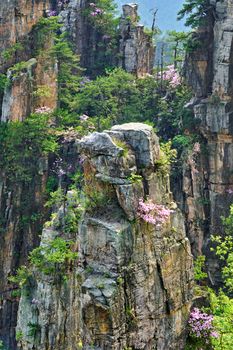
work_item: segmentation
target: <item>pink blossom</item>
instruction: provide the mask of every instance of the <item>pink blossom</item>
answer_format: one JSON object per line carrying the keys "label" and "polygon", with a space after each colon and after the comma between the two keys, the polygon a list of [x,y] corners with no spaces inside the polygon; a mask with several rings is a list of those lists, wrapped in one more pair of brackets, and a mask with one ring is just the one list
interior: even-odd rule
{"label": "pink blossom", "polygon": [[[173,88],[175,88],[181,84],[181,78],[178,72],[174,67],[174,65],[171,65],[167,67],[167,70],[162,73],[163,80],[168,81],[169,85]],[[161,73],[160,76],[161,78]]]}
{"label": "pink blossom", "polygon": [[188,323],[189,323],[190,330],[190,334],[193,336],[197,338],[203,338],[207,339],[207,343],[210,337],[215,337],[217,339],[218,335],[213,325],[213,319],[214,319],[213,315],[210,315],[203,312],[199,309],[198,308],[194,308],[191,313],[190,316]]}
{"label": "pink blossom", "polygon": [[82,115],[78,118],[82,121],[87,121],[89,118],[90,117],[84,114]]}
{"label": "pink blossom", "polygon": [[51,113],[51,108],[45,106],[41,106],[43,107],[40,107],[36,109],[35,108],[35,113],[40,114],[46,114]]}
{"label": "pink blossom", "polygon": [[55,10],[49,10],[47,14],[48,14],[48,17],[56,16],[57,14]]}
{"label": "pink blossom", "polygon": [[90,6],[93,7],[93,11],[89,14],[94,17],[100,15],[101,15],[105,12],[100,8],[96,7],[97,6],[93,3],[91,3]]}
{"label": "pink blossom", "polygon": [[158,227],[159,227],[165,223],[169,217],[172,211],[169,209],[162,205],[156,204],[151,201],[152,200],[147,200],[145,203],[142,197],[139,201],[139,204],[137,212],[138,217],[142,219],[146,222],[154,225]]}

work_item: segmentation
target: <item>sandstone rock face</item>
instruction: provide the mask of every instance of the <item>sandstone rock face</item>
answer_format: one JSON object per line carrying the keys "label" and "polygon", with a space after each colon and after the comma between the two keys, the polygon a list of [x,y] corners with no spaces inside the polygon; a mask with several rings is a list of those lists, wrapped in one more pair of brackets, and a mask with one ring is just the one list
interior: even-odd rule
{"label": "sandstone rock face", "polygon": [[143,25],[138,24],[138,16],[137,12],[138,6],[134,4],[123,5],[123,13],[120,24],[120,34],[121,38],[120,43],[120,66],[124,68],[128,72],[136,74],[138,76],[143,76],[147,74],[151,74],[154,64],[155,53],[155,49],[153,45],[152,39],[149,35],[145,33]]}
{"label": "sandstone rock face", "polygon": [[[39,0],[35,1],[19,0],[14,1],[2,1],[0,5],[0,17],[1,19],[0,26],[1,48],[2,52],[6,49],[10,48],[12,45],[25,39],[27,35],[31,32],[32,28],[45,13],[52,8],[52,0]],[[3,63],[3,58],[0,54],[0,72],[4,69],[14,62],[15,57],[11,57],[10,62]],[[28,51],[27,46],[23,53],[23,57]]]}
{"label": "sandstone rock face", "polygon": [[[57,63],[41,55],[34,58],[35,41],[33,27],[49,10],[56,9],[60,13],[65,29],[69,31],[77,51],[81,56],[81,65],[86,66],[93,63],[94,57],[89,57],[89,48],[99,40],[92,31],[88,34],[90,27],[81,12],[90,2],[85,0],[71,0],[64,6],[53,0],[14,0],[0,2],[0,47],[1,51],[0,58],[0,72],[5,74],[8,70],[9,83],[5,89],[3,97],[0,93],[0,121],[22,121],[37,108],[45,105],[53,110],[57,105]],[[6,177],[4,169],[0,169],[0,283],[0,337],[6,347],[12,350],[16,349],[15,334],[15,329],[19,297],[15,295],[11,285],[8,280],[8,276],[20,266],[26,262],[29,253],[39,242],[40,226],[45,219],[43,206],[45,199],[43,195],[51,165],[47,159],[35,159],[36,174],[31,183],[26,185],[21,183],[13,184]],[[106,174],[98,173],[99,178],[106,183],[118,186],[115,192],[120,204],[130,221],[135,218],[135,206],[143,191],[143,185],[130,185],[125,179],[122,173],[122,169],[129,175],[136,170],[136,164],[134,152],[129,150],[127,160],[119,156],[119,166],[121,170],[116,178],[116,161],[106,166]],[[50,99],[35,98],[36,91],[41,85],[49,88],[51,92]],[[72,288],[71,278],[78,287],[76,277],[71,274],[69,282],[70,299],[72,300],[76,287]],[[143,68],[145,60],[141,51],[140,59],[137,63],[140,67],[140,72],[148,72],[148,65]],[[67,313],[67,318],[72,326],[78,319],[70,309]],[[14,72],[13,66],[20,62],[25,62],[24,67]],[[9,49],[13,49],[8,59],[4,58],[2,54]],[[145,45],[145,37],[141,34],[140,39],[136,43]],[[22,49],[14,51],[14,45],[22,43]],[[80,302],[79,296],[75,294],[74,301]],[[117,148],[119,155],[124,153],[123,149]],[[106,157],[99,158],[100,166],[102,161],[106,161]],[[44,45],[51,45],[50,39]],[[68,322],[63,319],[69,330]],[[73,338],[68,341],[74,344]],[[144,57],[148,57],[146,50]],[[74,308],[71,302],[69,307]],[[30,200],[33,204],[28,206]],[[76,329],[81,329],[79,324]],[[64,290],[65,296],[68,290]],[[55,300],[52,293],[51,298]],[[50,344],[54,342],[50,339]],[[76,310],[80,309],[77,305]],[[35,213],[35,217],[31,220]]]}
{"label": "sandstone rock face", "polygon": [[[0,71],[5,73],[7,69],[8,84],[5,89],[3,96],[0,96],[0,120],[4,122],[9,120],[12,121],[22,121],[37,108],[45,105],[45,99],[36,97],[35,94],[38,88],[45,87],[51,91],[49,101],[46,101],[46,106],[54,110],[57,105],[57,66],[53,59],[49,57],[44,57],[43,53],[33,59],[33,49],[35,45],[36,37],[33,31],[33,27],[46,13],[53,6],[52,1],[41,1],[33,2],[19,1],[11,2],[0,4],[0,17],[4,18],[4,21],[0,23],[0,32],[3,42],[1,45],[2,54],[0,56]],[[47,41],[41,48],[42,52],[48,50],[52,43],[49,37]],[[4,59],[4,52],[10,51],[8,59]],[[20,45],[20,49],[14,51],[14,45]]]}
{"label": "sandstone rock face", "polygon": [[213,23],[212,28],[207,26],[207,36],[209,43],[189,55],[186,64],[186,75],[195,92],[194,107],[195,117],[199,124],[199,129],[204,141],[206,152],[200,156],[196,174],[185,172],[184,191],[186,195],[186,210],[190,235],[195,253],[205,252],[208,256],[209,274],[210,280],[214,283],[218,283],[218,267],[215,260],[211,256],[209,250],[209,239],[211,234],[218,234],[223,232],[221,216],[227,216],[229,207],[232,202],[233,184],[232,172],[233,168],[232,157],[233,147],[232,90],[233,56],[232,46],[233,40],[233,10],[231,2],[227,1],[212,1],[215,11],[215,21],[211,20],[207,23]]}
{"label": "sandstone rock face", "polygon": [[[42,159],[38,161],[38,172],[28,186],[19,182],[19,183],[12,185],[5,175],[2,168],[0,171],[0,216],[1,223],[0,246],[0,294],[1,298],[0,305],[0,339],[3,340],[5,348],[16,349],[15,334],[15,329],[17,318],[17,312],[19,299],[17,295],[14,296],[14,287],[9,283],[8,278],[16,268],[25,263],[29,253],[35,246],[39,244],[38,230],[40,229],[44,211],[43,207],[44,199],[42,194],[45,189],[46,181],[48,174],[48,166],[47,161]],[[32,215],[34,215],[35,220],[31,220]]]}
{"label": "sandstone rock face", "polygon": [[[169,207],[171,195],[167,186],[167,180],[154,170],[154,164],[160,155],[158,140],[151,127],[143,124],[128,124],[113,127],[109,132],[95,133],[82,139],[78,144],[78,149],[83,155],[84,180],[85,196],[94,196],[99,199],[93,204],[87,206],[80,221],[79,230],[70,237],[75,242],[78,258],[67,270],[64,280],[58,281],[54,275],[48,276],[35,269],[28,294],[22,293],[19,309],[17,331],[21,336],[18,346],[22,350],[36,349],[40,350],[57,349],[111,349],[120,350],[132,347],[134,349],[180,350],[184,348],[186,322],[189,314],[192,296],[192,259],[189,242],[185,235],[184,221],[182,215],[173,202],[171,215],[164,226],[158,227],[139,220],[137,212],[139,199],[147,195],[157,203]],[[46,240],[59,236],[66,237],[53,223],[51,227],[43,230],[41,244],[46,244]],[[33,323],[37,332],[29,333]],[[156,187],[156,192],[150,191]]]}

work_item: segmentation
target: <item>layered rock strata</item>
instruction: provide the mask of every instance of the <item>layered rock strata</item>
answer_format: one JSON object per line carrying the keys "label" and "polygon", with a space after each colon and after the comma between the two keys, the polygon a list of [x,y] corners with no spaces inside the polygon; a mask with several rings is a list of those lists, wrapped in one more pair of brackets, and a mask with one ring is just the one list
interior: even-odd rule
{"label": "layered rock strata", "polygon": [[138,23],[138,5],[134,4],[128,4],[123,6],[123,14],[121,18],[120,25],[120,60],[119,64],[127,71],[135,74],[140,77],[147,74],[151,74],[154,66],[155,52],[155,48],[153,44],[152,37],[144,31],[144,26]]}
{"label": "layered rock strata", "polygon": [[230,1],[212,1],[213,11],[213,17],[208,19],[205,26],[196,34],[198,39],[205,37],[209,42],[200,46],[186,58],[186,76],[196,95],[189,106],[194,106],[194,112],[199,131],[203,138],[203,151],[196,166],[194,173],[186,168],[183,188],[186,198],[186,209],[188,230],[195,254],[207,254],[209,275],[210,280],[214,285],[219,283],[219,268],[215,258],[210,255],[210,234],[223,234],[223,228],[221,216],[227,216],[229,207],[233,200],[233,124],[232,85],[233,63],[233,27],[232,23],[233,13],[233,8]]}
{"label": "layered rock strata", "polygon": [[[51,349],[116,349],[121,350],[126,348],[167,350],[183,349],[185,341],[185,329],[192,297],[192,259],[189,242],[185,235],[184,220],[172,199],[169,187],[169,177],[163,177],[154,166],[161,155],[158,140],[150,126],[135,123],[116,126],[109,131],[93,134],[82,139],[78,144],[78,149],[83,154],[84,182],[85,195],[99,200],[87,206],[81,219],[78,232],[69,237],[75,242],[74,246],[79,255],[76,262],[68,267],[63,279],[58,282],[55,275],[45,275],[36,268],[33,272],[33,279],[21,298],[18,316],[17,333],[21,335],[18,348],[25,350],[34,349],[46,350]],[[139,219],[137,211],[140,198],[146,197],[154,202],[173,208],[166,225],[158,227]],[[68,238],[53,222],[50,227],[44,228],[41,241],[42,245],[56,237]],[[32,334],[31,329],[33,323],[37,331]],[[62,209],[58,209],[60,219]],[[72,199],[72,191],[68,196]]]}

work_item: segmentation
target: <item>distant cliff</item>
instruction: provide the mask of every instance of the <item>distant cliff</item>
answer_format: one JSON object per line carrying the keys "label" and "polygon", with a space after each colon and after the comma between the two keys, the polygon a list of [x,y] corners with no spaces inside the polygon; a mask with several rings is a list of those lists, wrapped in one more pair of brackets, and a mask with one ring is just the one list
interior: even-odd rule
{"label": "distant cliff", "polygon": [[187,166],[184,175],[183,189],[185,196],[188,234],[195,254],[204,253],[208,257],[207,262],[210,281],[215,285],[220,282],[219,268],[215,258],[210,251],[210,234],[222,234],[223,230],[221,216],[227,216],[230,205],[233,199],[233,160],[232,156],[233,148],[233,138],[232,117],[233,107],[232,103],[233,43],[232,23],[233,13],[232,6],[229,1],[211,1],[214,11],[212,15],[208,18],[205,26],[201,27],[195,36],[195,40],[199,43],[197,48],[187,56],[185,67],[185,75],[195,94],[188,108],[194,108],[195,120],[206,150],[200,155],[196,169],[191,169]]}

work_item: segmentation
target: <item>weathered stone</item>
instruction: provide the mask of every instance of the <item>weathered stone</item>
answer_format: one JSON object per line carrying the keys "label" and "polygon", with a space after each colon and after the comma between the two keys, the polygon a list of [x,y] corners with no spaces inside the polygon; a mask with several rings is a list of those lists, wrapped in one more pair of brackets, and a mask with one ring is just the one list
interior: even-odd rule
{"label": "weathered stone", "polygon": [[117,137],[123,140],[131,146],[135,153],[136,158],[138,167],[143,169],[144,168],[148,168],[153,167],[155,163],[159,158],[160,153],[158,137],[154,133],[152,127],[148,125],[140,123],[130,123],[126,124],[113,126],[109,133],[110,136]]}
{"label": "weathered stone", "polygon": [[[116,127],[108,133],[96,133],[80,141],[80,148],[85,152],[86,158],[83,162],[89,165],[84,171],[86,185],[99,193],[103,193],[107,185],[111,187],[111,192],[105,192],[107,202],[99,208],[87,208],[81,220],[78,232],[74,233],[72,238],[78,250],[78,260],[67,269],[66,283],[55,282],[57,276],[46,276],[35,270],[35,279],[29,296],[22,294],[19,311],[17,330],[23,334],[19,347],[24,350],[34,349],[38,350],[61,349],[78,350],[78,343],[84,349],[104,349],[121,350],[128,347],[136,349],[179,350],[184,348],[185,338],[185,328],[191,306],[193,277],[192,272],[192,258],[189,242],[186,237],[183,217],[175,203],[171,201],[173,210],[166,224],[161,227],[156,227],[140,220],[137,215],[138,200],[145,195],[144,185],[149,179],[142,174],[142,181],[139,177],[136,182],[130,181],[126,184],[115,184],[112,177],[106,177],[98,176],[98,164],[95,159],[101,154],[104,163],[109,164],[109,157],[112,158],[112,166],[118,164],[119,150],[112,137],[124,138],[134,156],[138,161],[137,174],[139,173],[143,162],[153,172],[152,165],[160,151],[157,139],[150,127],[139,124],[133,124]],[[166,177],[157,197],[150,190],[155,188],[159,177],[155,175],[150,177],[148,197],[160,205],[165,198],[171,197]],[[49,229],[44,229],[42,235],[42,243],[57,234],[64,235],[53,226]],[[35,320],[39,330],[34,340],[29,336],[31,320]],[[122,173],[126,172],[122,163]],[[96,186],[90,180],[91,176]],[[111,196],[110,202],[107,196]]]}
{"label": "weathered stone", "polygon": [[123,6],[123,14],[121,18],[120,27],[121,38],[120,43],[120,60],[119,65],[123,68],[128,72],[136,74],[138,76],[144,76],[148,74],[152,74],[154,64],[155,50],[152,39],[149,35],[145,33],[143,25],[138,24],[138,5],[134,4],[128,4]]}
{"label": "weathered stone", "polygon": [[229,212],[229,207],[232,201],[233,176],[232,178],[233,166],[232,158],[233,154],[233,135],[232,83],[233,53],[232,49],[233,37],[232,24],[233,12],[232,3],[226,0],[220,1],[211,1],[214,11],[214,16],[210,15],[204,27],[196,34],[199,41],[204,44],[188,55],[186,62],[186,77],[198,98],[194,107],[194,113],[199,126],[199,130],[203,140],[203,144],[206,151],[197,156],[196,170],[186,165],[184,172],[183,189],[186,197],[185,204],[188,231],[194,255],[203,254],[207,255],[207,264],[209,272],[210,282],[214,284],[219,283],[219,273],[220,269],[214,257],[210,251],[210,235],[215,234],[223,234],[224,230],[220,216],[227,216]]}
{"label": "weathered stone", "polygon": [[10,82],[5,89],[3,100],[1,121],[5,122],[9,120],[14,121],[22,121],[26,116],[30,115],[31,111],[32,100],[33,84],[33,76],[35,72],[35,67],[37,63],[36,59],[30,59],[27,63],[27,67],[19,72],[15,73],[18,75],[14,77],[15,72],[13,70],[9,70],[7,76]]}

